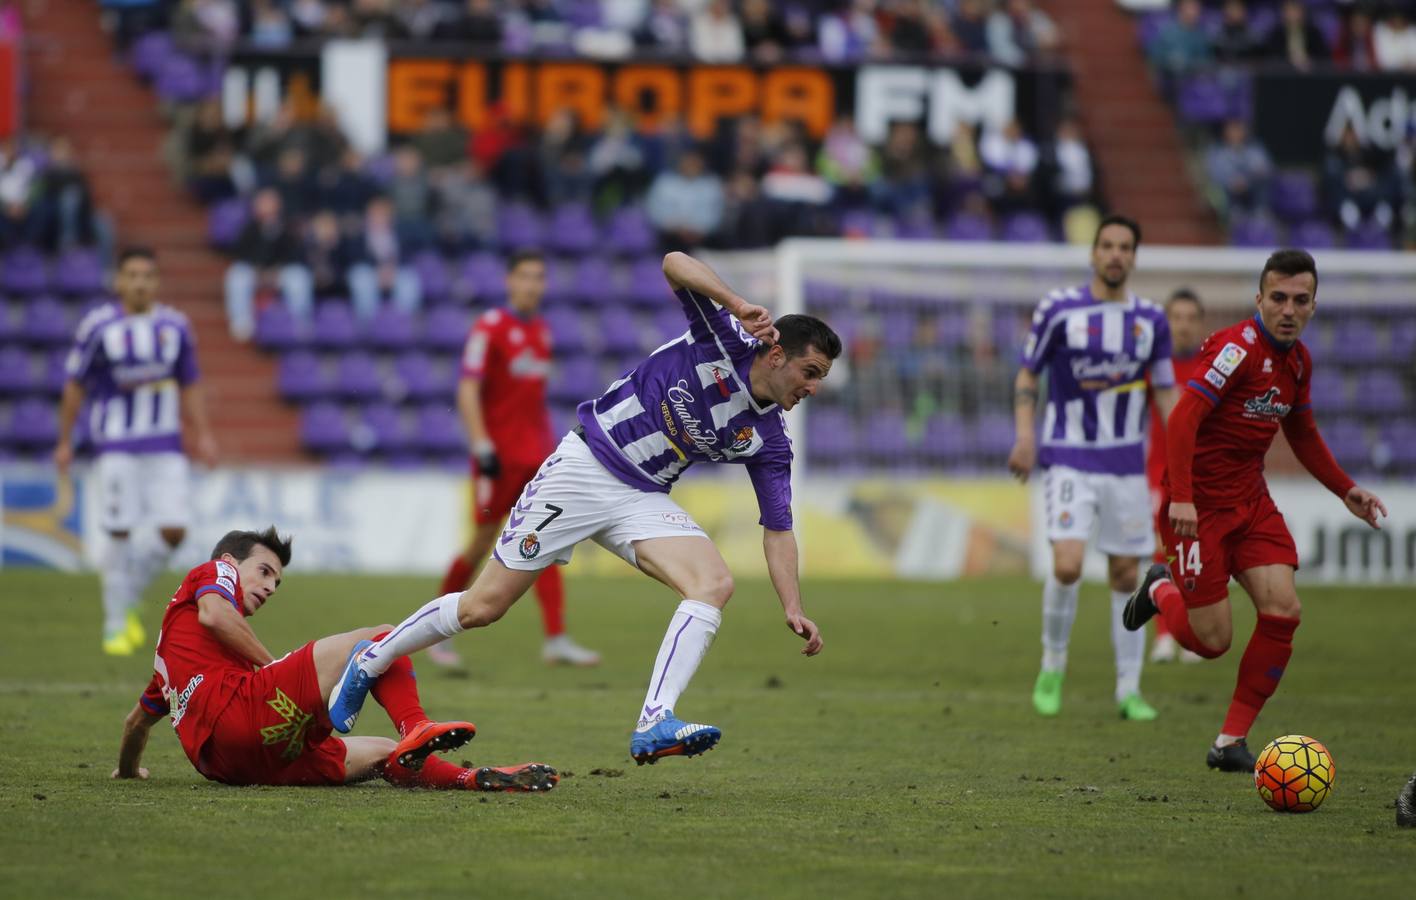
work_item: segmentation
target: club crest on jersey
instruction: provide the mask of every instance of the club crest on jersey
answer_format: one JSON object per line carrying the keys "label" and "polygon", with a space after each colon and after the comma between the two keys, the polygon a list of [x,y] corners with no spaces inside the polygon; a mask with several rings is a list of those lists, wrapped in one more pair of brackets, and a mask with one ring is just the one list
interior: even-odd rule
{"label": "club crest on jersey", "polygon": [[1291,410],[1291,404],[1278,401],[1279,387],[1271,387],[1263,394],[1245,401],[1244,406],[1246,416],[1280,418],[1286,416]]}
{"label": "club crest on jersey", "polygon": [[1073,522],[1073,515],[1068,511],[1062,511],[1058,518],[1058,523],[1061,528],[1069,528]]}
{"label": "club crest on jersey", "polygon": [[522,558],[529,560],[538,556],[541,550],[541,545],[538,536],[534,531],[525,536],[518,546],[518,550]]}
{"label": "club crest on jersey", "polygon": [[1252,344],[1256,342],[1257,334],[1252,325],[1246,325],[1241,332],[1243,339],[1248,343]]}
{"label": "club crest on jersey", "polygon": [[744,426],[735,432],[733,442],[730,444],[728,449],[733,452],[741,452],[746,450],[751,446],[754,435],[754,430],[752,426]]}
{"label": "club crest on jersey", "polygon": [[1247,356],[1247,351],[1235,343],[1227,343],[1216,357],[1212,365],[1217,370],[1223,375],[1227,376],[1232,375],[1237,368]]}

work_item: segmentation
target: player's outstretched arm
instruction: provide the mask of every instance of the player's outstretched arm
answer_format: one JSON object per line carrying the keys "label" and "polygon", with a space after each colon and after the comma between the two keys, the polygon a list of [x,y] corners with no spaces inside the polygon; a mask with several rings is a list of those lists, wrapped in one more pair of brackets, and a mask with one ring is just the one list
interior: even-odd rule
{"label": "player's outstretched arm", "polygon": [[1351,513],[1375,529],[1379,529],[1378,513],[1385,517],[1388,510],[1376,495],[1358,487],[1337,463],[1318,430],[1311,408],[1306,407],[1291,413],[1283,421],[1283,428],[1290,445],[1301,464],[1328,489],[1341,498]]}
{"label": "player's outstretched arm", "polygon": [[1374,494],[1355,485],[1343,496],[1344,503],[1352,514],[1365,522],[1374,529],[1381,530],[1378,521],[1378,513],[1383,517],[1388,517],[1388,510],[1380,499]]}
{"label": "player's outstretched arm", "polygon": [[1014,393],[1015,425],[1015,443],[1008,456],[1008,467],[1013,476],[1022,482],[1026,482],[1036,462],[1035,413],[1038,396],[1038,376],[1026,367],[1022,367],[1015,378]]}
{"label": "player's outstretched arm", "polygon": [[738,319],[753,337],[768,344],[774,344],[779,336],[773,324],[771,314],[763,307],[750,303],[735,292],[706,264],[680,251],[673,251],[664,256],[663,271],[668,282],[675,291],[684,288],[712,299]]}
{"label": "player's outstretched arm", "polygon": [[152,726],[163,718],[144,709],[141,704],[136,704],[125,719],[117,767],[112,774],[112,779],[133,779],[148,780],[149,770],[140,766],[141,758]]}
{"label": "player's outstretched arm", "polygon": [[821,652],[824,643],[819,630],[815,623],[804,615],[801,602],[799,579],[799,557],[794,532],[764,529],[764,553],[772,583],[783,606],[787,626],[807,643],[801,651],[803,655],[813,656]]}
{"label": "player's outstretched arm", "polygon": [[218,641],[258,666],[268,665],[275,658],[256,636],[243,616],[226,600],[214,591],[197,597],[199,623],[212,632]]}

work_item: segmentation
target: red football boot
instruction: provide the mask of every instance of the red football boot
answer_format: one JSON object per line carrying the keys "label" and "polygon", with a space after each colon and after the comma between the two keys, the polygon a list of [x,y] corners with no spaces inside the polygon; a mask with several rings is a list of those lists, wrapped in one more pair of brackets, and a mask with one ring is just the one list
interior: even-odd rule
{"label": "red football boot", "polygon": [[418,771],[431,753],[453,750],[465,744],[475,736],[476,726],[469,722],[439,722],[425,721],[409,730],[398,743],[392,755],[401,766],[413,771]]}

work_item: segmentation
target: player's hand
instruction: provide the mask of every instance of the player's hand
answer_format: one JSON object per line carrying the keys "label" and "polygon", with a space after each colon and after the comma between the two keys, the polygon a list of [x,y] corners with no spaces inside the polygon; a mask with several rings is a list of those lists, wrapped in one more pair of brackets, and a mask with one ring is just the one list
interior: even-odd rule
{"label": "player's hand", "polygon": [[111,778],[115,780],[127,780],[131,779],[142,780],[149,780],[149,770],[143,767],[139,767],[134,773],[124,774],[121,769],[117,768],[112,773]]}
{"label": "player's hand", "polygon": [[472,454],[477,467],[477,476],[491,479],[495,479],[499,477],[501,471],[500,462],[493,444],[488,442],[475,444],[472,450]]}
{"label": "player's hand", "polygon": [[1353,486],[1344,498],[1344,503],[1352,514],[1365,522],[1374,529],[1381,530],[1377,520],[1377,515],[1379,511],[1382,517],[1387,517],[1388,513],[1387,509],[1377,496],[1359,487]]}
{"label": "player's hand", "polygon": [[806,645],[801,651],[803,655],[813,656],[821,652],[824,643],[817,626],[813,621],[801,614],[788,614],[786,621],[787,626],[795,633],[806,641]]}
{"label": "player's hand", "polygon": [[1190,538],[1197,537],[1198,514],[1195,505],[1191,503],[1171,502],[1169,506],[1168,513],[1170,524],[1177,536],[1184,538]]}
{"label": "player's hand", "polygon": [[745,303],[734,312],[736,316],[751,335],[766,344],[771,345],[775,344],[780,336],[773,324],[771,314],[763,307],[753,304]]}
{"label": "player's hand", "polygon": [[214,468],[218,459],[218,448],[213,433],[205,432],[197,436],[194,449],[197,461],[207,468]]}
{"label": "player's hand", "polygon": [[1037,452],[1034,442],[1030,439],[1016,441],[1010,452],[1007,463],[1010,473],[1021,482],[1026,483],[1036,463]]}
{"label": "player's hand", "polygon": [[57,444],[53,454],[53,457],[57,472],[62,477],[68,475],[73,459],[73,448],[71,444],[66,441]]}

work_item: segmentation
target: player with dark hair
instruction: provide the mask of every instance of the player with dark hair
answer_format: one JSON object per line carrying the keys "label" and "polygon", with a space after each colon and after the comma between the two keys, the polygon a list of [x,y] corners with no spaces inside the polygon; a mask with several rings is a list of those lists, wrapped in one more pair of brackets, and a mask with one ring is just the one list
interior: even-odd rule
{"label": "player with dark hair", "polygon": [[[1204,321],[1205,310],[1200,296],[1190,287],[1182,287],[1175,290],[1167,300],[1164,307],[1172,341],[1172,362],[1176,384],[1184,384],[1191,376],[1198,359],[1198,350],[1205,336]],[[1153,410],[1147,453],[1147,478],[1151,493],[1153,515],[1159,515],[1166,455],[1163,418],[1159,409]],[[1164,663],[1179,659],[1185,662],[1197,662],[1203,657],[1180,647],[1166,627],[1163,619],[1155,619],[1156,633],[1149,658],[1152,663]],[[1152,560],[1158,563],[1166,561],[1165,548],[1158,546]]]}
{"label": "player with dark hair", "polygon": [[66,362],[67,379],[61,395],[55,465],[62,477],[72,464],[75,425],[85,398],[89,400],[89,435],[98,454],[94,469],[101,497],[97,512],[106,540],[99,568],[104,619],[102,650],[110,655],[129,656],[147,640],[135,607],[154,576],[166,568],[173,551],[184,539],[187,520],[188,461],[183,454],[183,419],[193,427],[192,446],[198,461],[211,466],[217,453],[198,376],[193,334],[185,316],[156,300],[159,282],[155,253],[146,247],[130,247],[121,251],[112,284],[119,300],[101,305],[84,316]]}
{"label": "player with dark hair", "polygon": [[[1161,309],[1126,289],[1141,238],[1140,225],[1125,216],[1110,215],[1098,225],[1091,254],[1093,276],[1088,284],[1052,292],[1038,303],[1015,382],[1015,442],[1008,459],[1009,470],[1023,482],[1037,463],[1043,468],[1048,537],[1052,550],[1052,566],[1042,590],[1042,660],[1031,698],[1038,715],[1054,716],[1060,713],[1070,634],[1075,617],[1087,543],[1096,524],[1096,546],[1108,556],[1108,579],[1111,590],[1111,630],[1116,669],[1115,698],[1121,718],[1133,721],[1152,721],[1158,714],[1139,693],[1146,640],[1123,629],[1121,612],[1139,577],[1139,558],[1150,556],[1154,549],[1144,451],[1148,384],[1156,407],[1165,415],[1176,403],[1169,328]],[[1048,392],[1039,452],[1035,435],[1040,375],[1047,372]]]}
{"label": "player with dark hair", "polygon": [[1396,810],[1396,821],[1398,826],[1416,828],[1416,774],[1413,774],[1399,794],[1395,802]]}
{"label": "player with dark hair", "polygon": [[1280,426],[1299,461],[1357,517],[1376,529],[1387,510],[1377,496],[1357,486],[1336,462],[1320,435],[1308,400],[1313,362],[1300,337],[1315,311],[1318,276],[1314,259],[1303,250],[1280,250],[1269,256],[1260,275],[1255,316],[1212,334],[1202,345],[1198,364],[1168,422],[1166,483],[1159,528],[1171,562],[1154,565],[1125,608],[1125,627],[1136,631],[1158,613],[1182,646],[1210,659],[1226,653],[1233,638],[1227,581],[1234,576],[1255,604],[1257,623],[1239,665],[1236,689],[1220,732],[1207,755],[1208,766],[1225,771],[1252,772],[1255,762],[1245,738],[1267,699],[1274,693],[1289,661],[1301,611],[1293,577],[1299,563],[1292,536],[1269,494],[1263,475],[1264,458]]}
{"label": "player with dark hair", "polygon": [[767,310],[743,300],[706,265],[679,251],[664,256],[663,271],[687,317],[688,331],[658,349],[597,399],[579,405],[579,425],[563,440],[522,493],[489,561],[468,592],[447,594],[426,604],[370,650],[352,656],[331,705],[331,717],[341,731],[353,724],[369,686],[387,675],[389,661],[469,629],[497,622],[549,565],[568,563],[577,544],[590,538],[672,589],[682,599],[665,633],[630,743],[630,755],[641,764],[672,755],[694,756],[711,748],[722,735],[716,727],[679,721],[673,710],[715,636],[734,586],[727,564],[703,530],[667,493],[682,472],[695,462],[744,464],[757,496],[767,567],[790,629],[806,642],[802,652],[813,657],[823,648],[820,631],[802,610],[791,506],[792,449],[783,413],[816,392],[842,348],[839,337],[822,321],[806,315],[785,315],[773,323]]}
{"label": "player with dark hair", "polygon": [[[554,448],[545,398],[546,381],[551,368],[551,334],[539,311],[546,284],[545,258],[539,251],[526,249],[512,254],[506,266],[507,307],[487,311],[477,321],[466,340],[456,401],[471,446],[474,532],[467,550],[453,560],[443,580],[440,594],[466,590],[476,569],[486,559],[519,494]],[[600,663],[600,655],[577,644],[564,630],[564,584],[558,566],[545,568],[534,585],[542,616],[544,639],[541,656],[545,662],[590,666]],[[429,648],[430,660],[443,665],[459,665],[459,656],[444,642]]]}
{"label": "player with dark hair", "polygon": [[207,779],[237,785],[338,785],[380,776],[399,786],[453,789],[539,791],[552,789],[559,778],[553,768],[539,764],[468,770],[432,757],[432,752],[455,749],[476,735],[470,722],[432,722],[421,707],[411,664],[406,657],[396,659],[373,690],[401,735],[399,742],[379,737],[334,738],[327,713],[327,698],[353,648],[383,634],[388,627],[363,629],[316,640],[276,660],[245,622],[272,597],[291,558],[291,541],[280,537],[273,526],[263,532],[231,531],[216,544],[209,561],[191,570],[167,608],[154,659],[154,675],[125,722],[115,778],[148,778],[140,763],[151,727],[168,714],[189,761]]}

